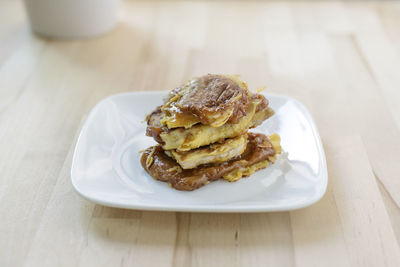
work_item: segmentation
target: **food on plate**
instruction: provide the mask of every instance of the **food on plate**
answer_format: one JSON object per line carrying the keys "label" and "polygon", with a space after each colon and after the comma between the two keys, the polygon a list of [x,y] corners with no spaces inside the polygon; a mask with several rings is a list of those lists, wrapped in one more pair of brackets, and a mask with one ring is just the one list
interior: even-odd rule
{"label": "food on plate", "polygon": [[247,131],[257,126],[274,114],[267,99],[261,94],[252,93],[248,90],[247,83],[241,81],[237,75],[219,75],[210,74],[193,79],[170,92],[162,105],[158,107],[146,117],[147,123],[146,135],[153,137],[159,144],[145,150],[141,159],[141,163],[144,169],[155,179],[167,182],[177,190],[194,190],[212,181],[222,178],[232,182],[248,176],[258,170],[266,167],[275,161],[277,154],[281,153],[280,139],[277,134],[269,135],[251,133]]}
{"label": "food on plate", "polygon": [[161,108],[165,115],[162,122],[169,128],[183,127],[188,128],[195,124],[200,122],[204,125],[209,125],[213,127],[219,127],[227,122],[236,123],[246,114],[246,108],[249,102],[250,95],[245,82],[239,80],[237,76],[229,75],[213,75],[210,74],[197,78],[191,80],[185,84],[171,91],[166,102]]}
{"label": "food on plate", "polygon": [[183,169],[180,164],[176,162],[173,158],[167,155],[160,145],[157,145],[146,149],[141,158],[141,163],[144,169],[154,178],[161,181],[168,182],[174,188],[180,190],[194,190],[212,181],[223,178],[229,181],[237,181],[242,177],[248,176],[258,170],[266,167],[276,159],[276,155],[281,152],[281,148],[279,144],[279,136],[275,134],[269,137],[262,134],[248,133],[248,142],[245,150],[241,155],[223,163],[207,164],[190,169]]}
{"label": "food on plate", "polygon": [[200,165],[210,163],[217,163],[224,162],[234,157],[240,156],[246,148],[247,144],[247,133],[234,138],[226,139],[224,141],[215,143],[195,149],[189,151],[169,150],[165,151],[166,154],[176,160],[179,165],[184,169],[189,169],[194,168]]}
{"label": "food on plate", "polygon": [[164,115],[160,107],[159,107],[148,116],[147,121],[148,124],[146,132],[147,135],[153,137],[156,141],[162,145],[165,150],[177,149],[181,151],[186,151],[217,142],[225,139],[234,137],[246,133],[249,128],[254,128],[273,115],[273,110],[268,106],[268,102],[264,96],[260,97],[253,97],[248,106],[247,107],[245,115],[236,123],[230,123],[228,122],[218,127],[214,127],[198,123],[189,128],[174,128],[170,129],[166,126],[162,124],[162,119]]}

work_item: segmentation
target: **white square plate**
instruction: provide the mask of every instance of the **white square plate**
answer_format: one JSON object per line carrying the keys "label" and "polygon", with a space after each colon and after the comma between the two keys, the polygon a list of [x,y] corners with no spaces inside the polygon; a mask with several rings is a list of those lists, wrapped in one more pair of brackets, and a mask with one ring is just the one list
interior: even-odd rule
{"label": "white square plate", "polygon": [[192,192],[179,191],[169,187],[167,183],[154,180],[141,168],[139,151],[156,144],[152,138],[145,136],[146,123],[143,118],[159,105],[167,92],[163,92],[141,92],[120,94],[108,97],[97,104],[91,112],[81,131],[74,154],[71,172],[72,183],[76,191],[84,198],[103,205],[132,209],[205,212],[252,212],[281,211],[302,208],[318,201],[326,191],[328,177],[324,151],[315,125],[306,108],[296,100],[283,96],[265,94],[276,114],[253,131],[269,134],[278,133],[281,137],[281,144],[288,158],[281,158],[277,163],[255,173],[248,178],[244,178],[232,183],[222,180],[213,182]]}

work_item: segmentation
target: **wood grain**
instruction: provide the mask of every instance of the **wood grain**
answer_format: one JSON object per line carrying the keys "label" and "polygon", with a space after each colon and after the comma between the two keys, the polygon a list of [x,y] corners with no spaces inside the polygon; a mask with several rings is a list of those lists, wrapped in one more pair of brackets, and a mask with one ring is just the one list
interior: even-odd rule
{"label": "wood grain", "polygon": [[[400,2],[382,1],[123,1],[119,26],[109,34],[89,40],[63,41],[39,38],[31,35],[21,1],[1,0],[0,6],[0,266],[259,266],[400,266],[400,105]],[[194,76],[207,73],[238,73],[254,88],[267,85],[267,91],[295,97],[306,105],[316,121],[325,147],[329,172],[329,183],[326,195],[311,207],[289,212],[253,214],[167,213],[128,210],[105,207],[85,201],[74,192],[70,183],[70,167],[77,134],[90,109],[101,99],[114,93],[143,90],[167,90]]]}

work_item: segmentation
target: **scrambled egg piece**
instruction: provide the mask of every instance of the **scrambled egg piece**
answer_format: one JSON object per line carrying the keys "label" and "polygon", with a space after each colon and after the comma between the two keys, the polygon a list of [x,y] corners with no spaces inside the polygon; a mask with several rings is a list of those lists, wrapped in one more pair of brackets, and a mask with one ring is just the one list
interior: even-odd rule
{"label": "scrambled egg piece", "polygon": [[185,152],[175,151],[177,150],[172,150],[166,155],[171,155],[179,164],[183,169],[191,169],[203,164],[214,163],[219,163],[224,162],[234,157],[238,156],[242,154],[246,148],[247,144],[247,134],[234,138],[225,140],[223,143],[215,143],[208,146]]}
{"label": "scrambled egg piece", "polygon": [[163,148],[165,150],[177,149],[179,151],[186,151],[217,142],[226,138],[231,138],[246,133],[253,121],[253,117],[256,109],[257,103],[250,103],[246,111],[246,115],[236,124],[226,123],[219,127],[215,128],[207,125],[199,124],[187,129],[175,129],[167,133],[161,133],[160,136],[164,143]]}

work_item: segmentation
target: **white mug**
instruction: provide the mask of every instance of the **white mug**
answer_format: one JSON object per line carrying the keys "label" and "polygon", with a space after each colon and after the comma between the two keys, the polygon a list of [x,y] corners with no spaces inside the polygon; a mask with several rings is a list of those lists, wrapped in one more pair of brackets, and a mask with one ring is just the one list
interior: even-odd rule
{"label": "white mug", "polygon": [[116,26],[119,0],[25,0],[25,4],[30,22],[32,30],[40,35],[59,38],[87,38],[103,34],[109,31]]}

